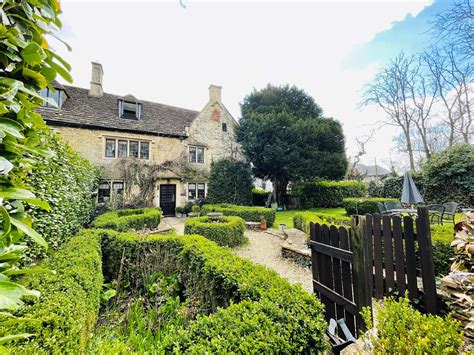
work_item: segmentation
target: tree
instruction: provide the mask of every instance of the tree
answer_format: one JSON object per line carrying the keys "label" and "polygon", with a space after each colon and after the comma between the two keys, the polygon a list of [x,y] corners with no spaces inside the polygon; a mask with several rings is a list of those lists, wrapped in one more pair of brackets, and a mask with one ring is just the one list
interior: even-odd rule
{"label": "tree", "polygon": [[294,181],[312,179],[317,177],[329,179],[341,179],[345,174],[348,165],[344,148],[344,137],[340,123],[330,118],[323,118],[321,107],[316,104],[311,96],[294,86],[275,86],[270,85],[259,91],[255,91],[245,97],[241,107],[242,115],[237,133],[237,138],[241,145],[244,153],[252,164],[255,176],[264,179],[269,179],[273,182],[274,196],[279,205],[283,205],[288,183]]}
{"label": "tree", "polygon": [[[59,18],[60,9],[58,0],[25,1],[5,0],[0,3],[1,20],[0,25],[0,192],[0,256],[3,261],[0,268],[0,310],[5,319],[10,317],[9,322],[22,322],[4,311],[13,311],[23,304],[21,298],[26,295],[38,296],[37,292],[29,290],[10,279],[10,275],[14,275],[33,271],[18,270],[18,262],[21,252],[25,250],[26,237],[45,247],[47,242],[32,227],[32,219],[28,209],[33,206],[49,210],[49,204],[36,198],[33,191],[29,190],[24,181],[26,176],[36,162],[34,158],[38,153],[47,154],[47,149],[43,145],[37,131],[45,125],[40,115],[33,111],[45,101],[40,95],[40,90],[48,86],[58,73],[67,80],[71,81],[68,71],[70,66],[49,47],[46,35],[62,27]],[[31,336],[27,334],[19,334],[13,337],[0,337],[0,343],[13,339]]]}
{"label": "tree", "polygon": [[253,181],[251,168],[249,163],[232,159],[223,159],[212,163],[208,185],[208,191],[207,200],[212,203],[229,203],[239,205],[252,205],[252,195]]}

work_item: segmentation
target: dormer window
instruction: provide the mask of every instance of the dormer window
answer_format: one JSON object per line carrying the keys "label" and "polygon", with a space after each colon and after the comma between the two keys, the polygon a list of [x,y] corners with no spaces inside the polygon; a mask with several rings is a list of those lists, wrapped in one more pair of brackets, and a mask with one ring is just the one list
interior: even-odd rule
{"label": "dormer window", "polygon": [[51,99],[48,101],[52,101],[55,103],[48,102],[45,100],[42,105],[44,107],[57,108],[61,108],[62,104],[62,93],[64,90],[59,89],[55,89],[54,93],[53,90],[49,88],[45,88],[40,91],[41,98],[42,97],[45,99]]}
{"label": "dormer window", "polygon": [[118,114],[120,118],[126,119],[130,119],[139,120],[141,116],[141,109],[142,105],[141,103],[123,100],[119,100],[118,103]]}

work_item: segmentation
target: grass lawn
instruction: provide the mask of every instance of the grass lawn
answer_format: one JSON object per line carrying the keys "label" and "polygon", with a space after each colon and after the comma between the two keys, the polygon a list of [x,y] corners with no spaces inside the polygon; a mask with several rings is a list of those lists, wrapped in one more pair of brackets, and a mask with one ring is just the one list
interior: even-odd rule
{"label": "grass lawn", "polygon": [[286,224],[289,228],[293,228],[293,218],[296,213],[305,212],[312,212],[330,215],[334,217],[347,217],[346,212],[344,208],[315,208],[311,209],[301,210],[296,210],[276,211],[276,218],[272,228],[278,229],[280,224]]}

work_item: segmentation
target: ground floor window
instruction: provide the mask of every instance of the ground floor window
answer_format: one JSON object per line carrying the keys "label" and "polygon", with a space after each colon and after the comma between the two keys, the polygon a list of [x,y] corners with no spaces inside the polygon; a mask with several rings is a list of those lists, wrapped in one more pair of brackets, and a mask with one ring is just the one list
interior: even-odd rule
{"label": "ground floor window", "polygon": [[205,183],[188,183],[188,199],[190,200],[205,198]]}
{"label": "ground floor window", "polygon": [[123,195],[124,185],[123,181],[108,181],[104,180],[100,182],[98,192],[98,202],[100,203],[104,203],[110,200],[111,194],[118,195]]}

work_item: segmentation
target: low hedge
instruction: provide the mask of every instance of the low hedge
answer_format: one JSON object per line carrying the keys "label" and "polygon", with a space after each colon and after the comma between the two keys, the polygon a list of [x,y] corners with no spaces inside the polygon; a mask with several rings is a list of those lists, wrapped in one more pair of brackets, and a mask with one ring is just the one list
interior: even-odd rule
{"label": "low hedge", "polygon": [[262,189],[255,188],[253,189],[252,190],[252,202],[253,206],[265,206],[268,199],[268,197],[270,194],[270,192],[268,192]]}
{"label": "low hedge", "polygon": [[268,227],[272,227],[275,220],[275,210],[268,208],[260,207],[240,206],[229,204],[208,204],[203,206],[202,205],[201,213],[205,215],[210,212],[220,212],[227,216],[236,216],[241,217],[244,221],[259,222],[263,219],[265,219]]}
{"label": "low hedge", "polygon": [[356,180],[344,181],[323,181],[317,180],[306,182],[293,184],[291,188],[291,196],[298,197],[301,199],[301,204],[302,208],[319,208],[321,207],[328,208],[343,207],[343,198],[358,197],[365,197],[367,190],[365,183]]}
{"label": "low hedge", "polygon": [[329,214],[314,212],[301,212],[295,214],[293,218],[293,224],[294,228],[301,230],[308,234],[309,232],[309,226],[310,222],[313,222],[323,224],[333,224],[340,225],[349,226],[352,218],[345,216],[336,216]]}
{"label": "low hedge", "polygon": [[161,209],[157,207],[151,208],[125,209],[105,213],[97,217],[93,222],[91,226],[95,228],[100,228],[111,229],[119,231],[138,230],[146,228],[153,229],[157,228],[161,219]]}
{"label": "low hedge", "polygon": [[444,276],[449,273],[452,262],[450,259],[455,256],[454,248],[450,246],[450,245],[454,238],[454,227],[451,223],[447,225],[434,225],[430,227],[431,232],[431,236],[433,249],[433,258],[436,276]]}
{"label": "low hedge", "polygon": [[22,278],[18,281],[27,288],[41,291],[41,296],[37,299],[25,300],[25,306],[21,307],[14,315],[26,318],[28,320],[8,326],[4,325],[0,326],[0,337],[13,334],[26,333],[35,334],[31,338],[14,343],[10,343],[7,347],[9,353],[35,354],[40,353],[83,353],[97,320],[100,304],[100,295],[103,280],[99,233],[90,230],[80,232],[66,243],[48,259],[43,262],[40,266],[54,271],[55,273],[32,274]]}
{"label": "low hedge", "polygon": [[210,222],[207,216],[188,219],[185,223],[184,234],[194,234],[201,235],[215,242],[219,245],[232,247],[240,245],[246,242],[244,234],[246,228],[244,220],[242,218],[234,216],[225,216],[220,218],[218,223],[214,222]]}
{"label": "low hedge", "polygon": [[398,199],[390,198],[344,198],[343,201],[343,205],[348,215],[358,215],[371,214],[378,213],[377,203],[389,202],[398,202]]}
{"label": "low hedge", "polygon": [[104,272],[109,282],[119,271],[123,254],[126,261],[121,278],[132,288],[143,287],[145,282],[144,276],[160,272],[165,275],[178,274],[179,280],[184,288],[184,297],[193,300],[193,305],[200,315],[193,321],[168,335],[164,341],[167,352],[212,353],[252,353],[256,352],[275,353],[315,353],[323,351],[326,347],[324,332],[327,326],[323,316],[323,307],[315,297],[303,291],[299,285],[292,285],[273,271],[254,264],[237,256],[230,250],[223,248],[201,236],[152,235],[143,239],[135,233],[122,233],[101,229]]}

